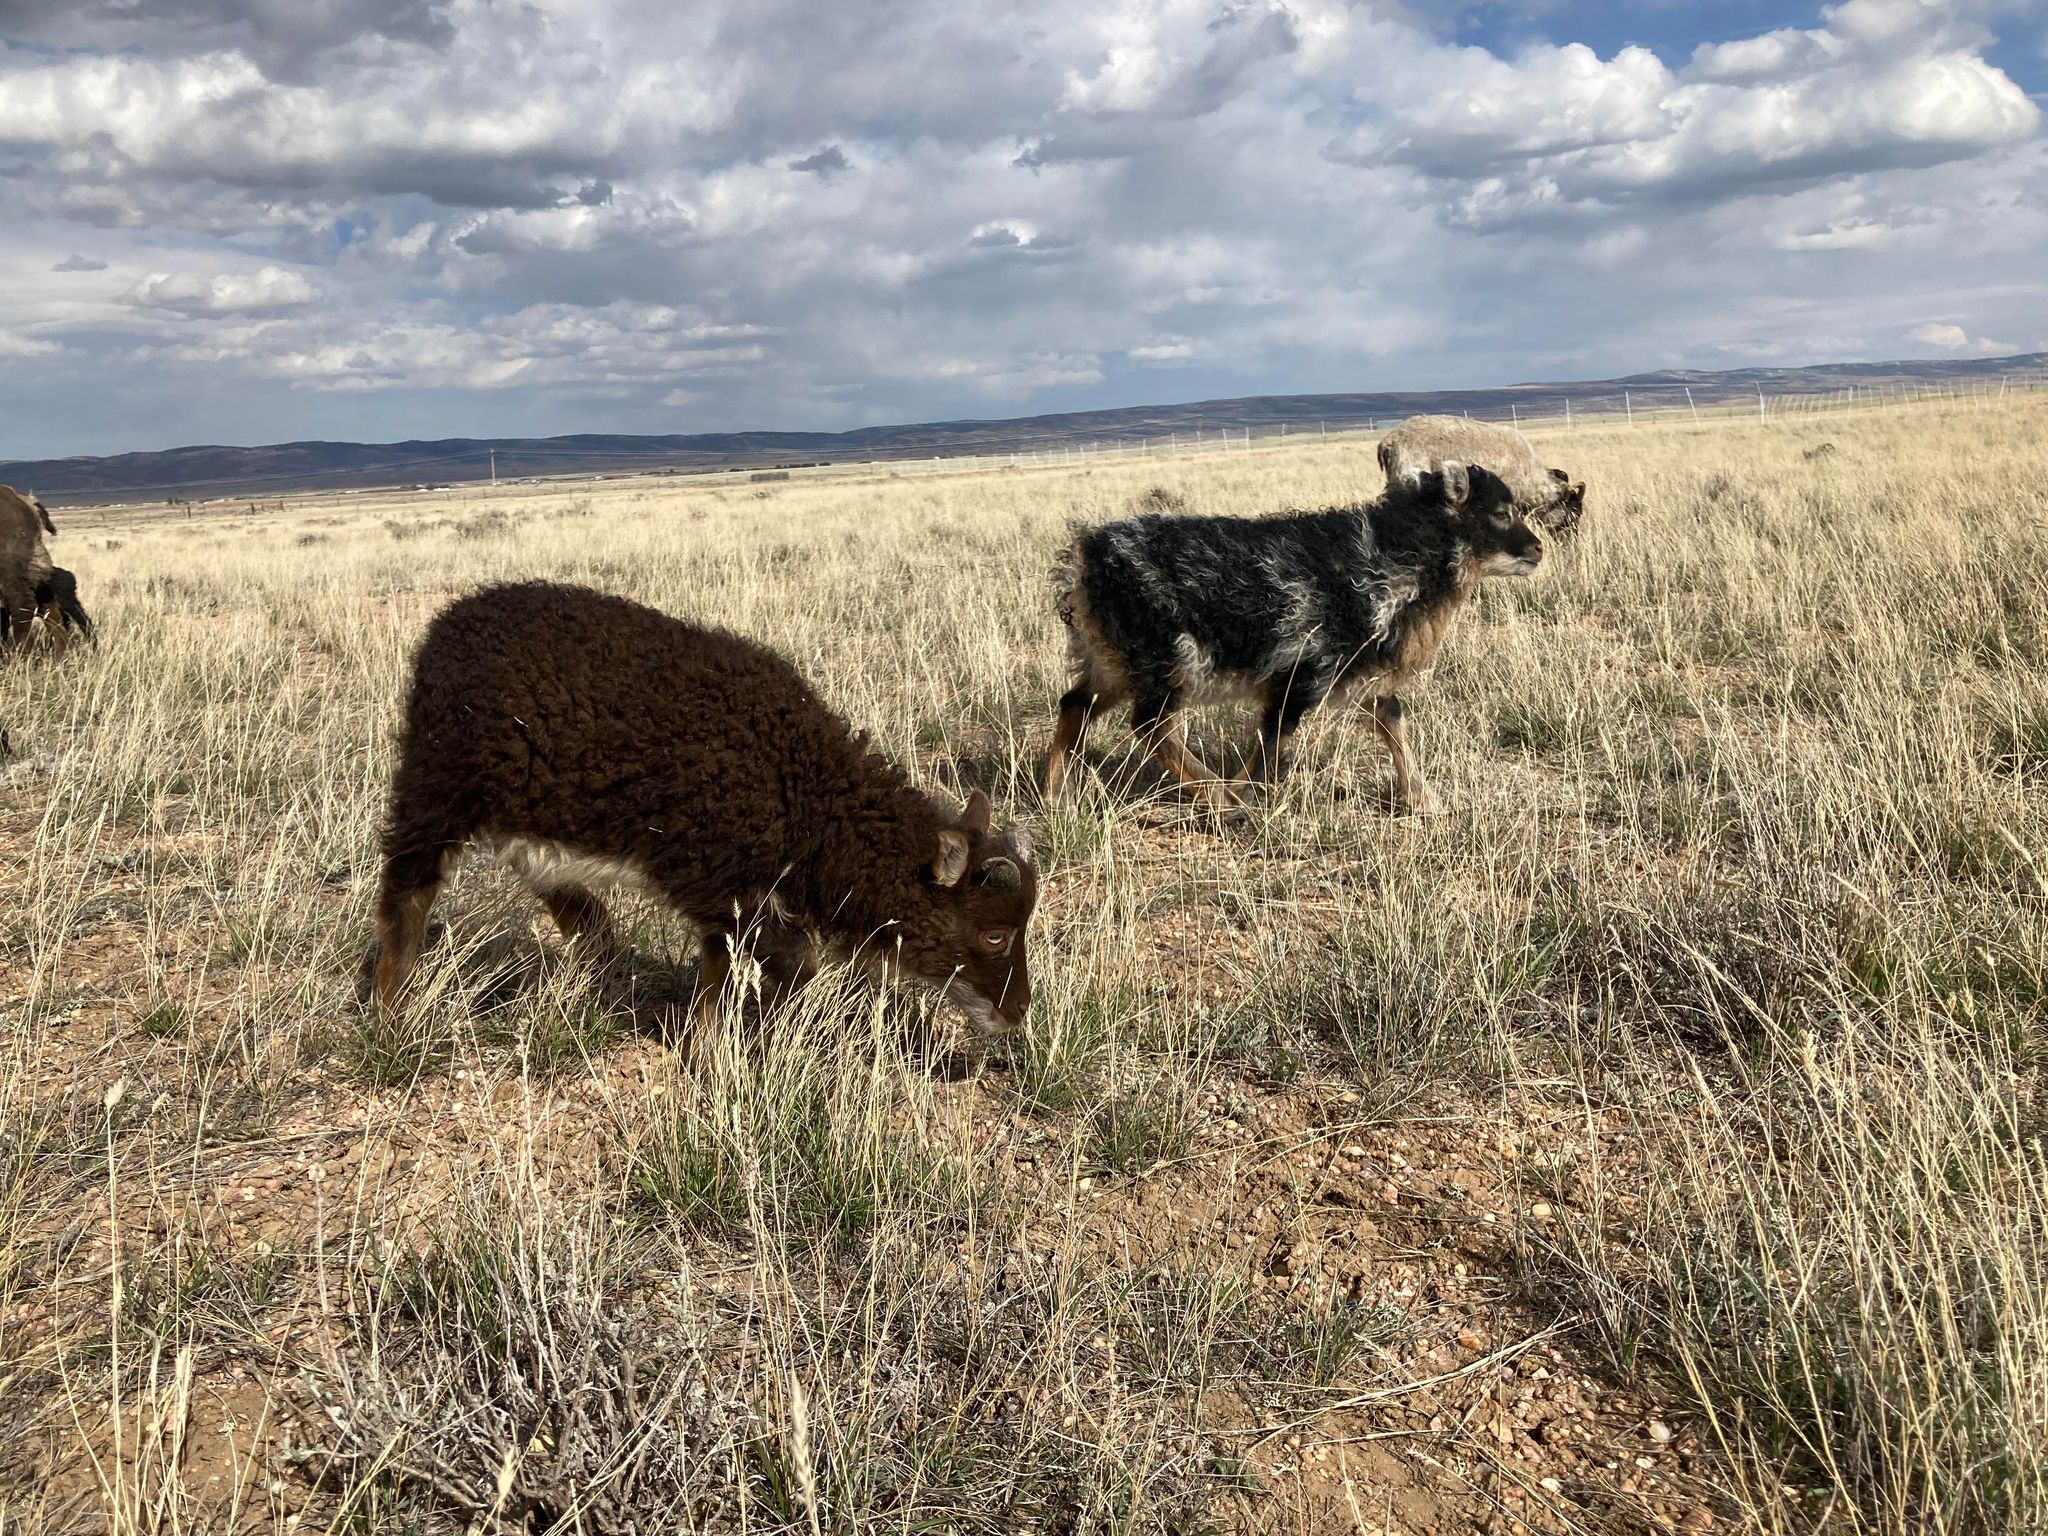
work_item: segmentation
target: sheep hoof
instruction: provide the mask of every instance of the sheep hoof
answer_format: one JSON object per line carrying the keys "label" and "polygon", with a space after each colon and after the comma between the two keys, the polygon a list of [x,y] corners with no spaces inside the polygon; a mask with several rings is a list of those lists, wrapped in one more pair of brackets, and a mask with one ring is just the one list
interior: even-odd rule
{"label": "sheep hoof", "polygon": [[1438,817],[1447,813],[1449,807],[1433,789],[1425,788],[1417,792],[1399,797],[1399,808],[1404,814],[1428,818]]}
{"label": "sheep hoof", "polygon": [[1233,833],[1242,833],[1250,831],[1254,823],[1253,808],[1236,794],[1227,794],[1209,802],[1209,811],[1220,829]]}

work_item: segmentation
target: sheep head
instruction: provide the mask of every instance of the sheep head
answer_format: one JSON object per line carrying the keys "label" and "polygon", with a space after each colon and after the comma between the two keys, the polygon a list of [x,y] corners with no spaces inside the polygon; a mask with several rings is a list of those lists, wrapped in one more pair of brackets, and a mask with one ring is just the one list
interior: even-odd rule
{"label": "sheep head", "polygon": [[908,925],[903,937],[903,957],[914,970],[940,984],[985,1033],[1004,1032],[1022,1024],[1030,993],[1025,950],[1026,929],[1037,899],[1037,877],[1029,838],[1022,828],[992,829],[993,811],[987,795],[976,788],[956,817],[949,815],[938,830],[927,875],[931,906],[926,921]]}

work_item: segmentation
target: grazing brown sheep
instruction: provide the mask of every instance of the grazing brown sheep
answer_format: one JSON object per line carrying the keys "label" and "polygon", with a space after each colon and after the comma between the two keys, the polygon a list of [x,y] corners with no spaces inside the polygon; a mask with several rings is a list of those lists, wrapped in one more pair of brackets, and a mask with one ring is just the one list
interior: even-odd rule
{"label": "grazing brown sheep", "polygon": [[376,990],[380,1006],[394,1007],[416,961],[430,907],[461,849],[472,841],[495,849],[513,864],[571,942],[604,956],[616,947],[611,921],[592,884],[642,884],[699,928],[706,952],[695,1005],[700,1017],[715,1006],[743,934],[778,991],[796,988],[813,970],[813,936],[943,990],[987,1033],[1019,1025],[1030,997],[1024,938],[1038,888],[1028,842],[1018,830],[992,831],[990,801],[977,789],[960,813],[945,811],[836,716],[787,661],[750,641],[586,588],[534,583],[488,588],[454,602],[432,622],[417,655],[384,837]]}
{"label": "grazing brown sheep", "polygon": [[1565,470],[1544,467],[1526,437],[1513,427],[1449,415],[1422,415],[1408,419],[1381,440],[1377,457],[1390,485],[1398,479],[1412,480],[1424,472],[1439,471],[1450,461],[1483,466],[1507,483],[1519,511],[1549,531],[1562,536],[1573,531],[1583,515],[1585,485],[1571,481]]}
{"label": "grazing brown sheep", "polygon": [[32,496],[0,484],[0,643],[24,637],[37,612],[37,589],[48,582],[53,567],[43,535],[56,533],[46,509]]}
{"label": "grazing brown sheep", "polygon": [[1530,574],[1540,563],[1543,545],[1515,512],[1507,486],[1487,470],[1452,462],[1413,481],[1394,480],[1379,500],[1367,505],[1265,518],[1143,516],[1080,531],[1054,571],[1059,609],[1067,627],[1074,684],[1063,697],[1043,785],[1048,799],[1059,794],[1067,763],[1096,711],[1129,702],[1134,729],[1162,766],[1217,810],[1229,807],[1235,796],[1184,743],[1181,711],[1190,704],[1251,697],[1264,707],[1252,778],[1278,779],[1283,745],[1305,715],[1333,693],[1354,692],[1369,700],[1374,721],[1392,756],[1400,802],[1426,814],[1440,807],[1409,750],[1399,692],[1427,670],[1472,587],[1484,576]]}

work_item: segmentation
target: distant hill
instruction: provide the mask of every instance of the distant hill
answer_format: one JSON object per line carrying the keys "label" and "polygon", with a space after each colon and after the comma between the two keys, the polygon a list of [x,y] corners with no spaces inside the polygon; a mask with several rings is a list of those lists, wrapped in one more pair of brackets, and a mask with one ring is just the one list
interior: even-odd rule
{"label": "distant hill", "polygon": [[766,431],[652,436],[585,434],[537,439],[452,439],[375,444],[309,441],[256,447],[200,446],[99,457],[0,461],[0,482],[31,489],[53,503],[206,498],[489,479],[494,465],[498,479],[662,472],[685,473],[785,465],[1025,452],[1140,438],[1249,430],[1254,434],[1387,422],[1425,412],[1467,413],[1485,418],[1536,417],[1620,413],[1626,398],[1638,407],[1683,405],[1685,390],[1699,407],[1764,395],[1779,399],[1864,388],[2040,376],[2048,367],[2048,352],[1992,359],[1915,361],[1719,371],[1668,370],[1609,380],[1527,384],[1476,390],[1272,396],[1110,409],[1003,420],[972,420],[867,428],[838,433]]}

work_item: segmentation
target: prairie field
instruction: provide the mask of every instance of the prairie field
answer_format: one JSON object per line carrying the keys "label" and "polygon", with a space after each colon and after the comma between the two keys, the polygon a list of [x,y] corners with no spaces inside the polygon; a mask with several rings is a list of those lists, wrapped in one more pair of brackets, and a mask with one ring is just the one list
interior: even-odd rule
{"label": "prairie field", "polygon": [[[1074,463],[645,479],[53,514],[100,643],[0,662],[0,1311],[0,1532],[1359,1532],[2048,1532],[2048,397],[2018,396],[1781,418],[1534,430],[1540,449],[1589,485],[1586,521],[1531,580],[1483,585],[1411,706],[1419,753],[1449,812],[1398,816],[1369,720],[1339,705],[1309,718],[1287,779],[1241,828],[1217,826],[1135,748],[1121,717],[1100,721],[1058,807],[1034,790],[1066,664],[1046,574],[1067,526],[1160,505],[1254,515],[1378,494],[1369,435]],[[1033,1015],[1022,1037],[978,1054],[926,996],[831,974],[782,1011],[736,1006],[692,1053],[677,1048],[695,962],[690,937],[656,906],[629,900],[633,958],[600,974],[577,964],[509,876],[476,859],[444,895],[416,1006],[385,1020],[360,1003],[382,798],[411,648],[449,596],[527,575],[586,583],[773,644],[936,795],[983,789],[1036,836],[1044,892],[1032,933]],[[1253,737],[1248,713],[1197,715],[1196,750],[1235,766]]]}

